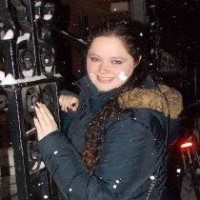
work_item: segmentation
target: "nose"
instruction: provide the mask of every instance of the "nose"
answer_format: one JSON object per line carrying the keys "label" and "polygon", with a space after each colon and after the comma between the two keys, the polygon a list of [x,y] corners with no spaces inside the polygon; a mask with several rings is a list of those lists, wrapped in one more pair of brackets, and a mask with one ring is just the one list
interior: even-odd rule
{"label": "nose", "polygon": [[107,64],[105,62],[101,62],[99,66],[98,71],[100,74],[103,74],[107,72],[108,68],[107,69]]}

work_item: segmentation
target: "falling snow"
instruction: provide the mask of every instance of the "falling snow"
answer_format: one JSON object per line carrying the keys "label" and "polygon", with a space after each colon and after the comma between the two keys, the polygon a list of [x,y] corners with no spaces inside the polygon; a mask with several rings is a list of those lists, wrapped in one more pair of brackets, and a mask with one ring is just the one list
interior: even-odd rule
{"label": "falling snow", "polygon": [[58,153],[57,149],[55,152],[54,150],[54,155],[57,155]]}
{"label": "falling snow", "polygon": [[43,186],[43,183],[38,183],[39,188],[42,184]]}
{"label": "falling snow", "polygon": [[151,181],[152,180],[155,180],[155,176],[151,175],[153,176],[150,176]]}
{"label": "falling snow", "polygon": [[44,199],[48,199],[49,198],[48,195],[44,195],[43,197]]}
{"label": "falling snow", "polygon": [[121,182],[118,180],[114,181],[118,184]]}
{"label": "falling snow", "polygon": [[117,187],[117,185],[115,183],[113,186],[113,189],[116,189]]}

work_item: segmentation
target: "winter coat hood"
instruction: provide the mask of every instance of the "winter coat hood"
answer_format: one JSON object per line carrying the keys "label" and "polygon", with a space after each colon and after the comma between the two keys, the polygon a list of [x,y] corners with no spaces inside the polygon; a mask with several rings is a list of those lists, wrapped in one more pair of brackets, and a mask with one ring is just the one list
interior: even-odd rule
{"label": "winter coat hood", "polygon": [[158,85],[157,87],[153,88],[136,88],[132,90],[126,92],[121,95],[118,99],[118,101],[120,105],[123,109],[138,108],[147,109],[151,109],[155,111],[157,111],[163,114],[163,120],[168,120],[167,127],[164,128],[168,131],[169,143],[173,142],[176,138],[178,132],[176,128],[180,126],[180,121],[179,117],[183,109],[183,105],[182,98],[181,94],[175,89],[169,87],[165,85]]}
{"label": "winter coat hood", "polygon": [[140,88],[136,88],[130,91],[128,91],[124,93],[118,98],[119,104],[120,104],[122,108],[148,108],[164,113],[165,116],[174,119],[178,118],[183,108],[182,101],[182,97],[180,93],[176,90],[165,85],[159,85],[159,88],[153,89]]}

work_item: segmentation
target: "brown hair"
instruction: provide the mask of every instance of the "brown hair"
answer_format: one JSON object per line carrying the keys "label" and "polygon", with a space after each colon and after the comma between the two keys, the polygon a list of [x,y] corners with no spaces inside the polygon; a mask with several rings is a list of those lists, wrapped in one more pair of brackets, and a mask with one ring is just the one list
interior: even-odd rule
{"label": "brown hair", "polygon": [[128,52],[135,60],[139,60],[139,56],[146,57],[147,53],[147,39],[146,34],[147,36],[147,31],[146,27],[141,24],[137,22],[131,22],[121,21],[117,22],[111,21],[106,21],[106,22],[100,25],[99,27],[92,29],[90,34],[88,35],[87,40],[87,48],[89,49],[94,39],[98,37],[108,36],[108,37],[112,36],[116,37],[120,39],[124,45],[124,46]]}

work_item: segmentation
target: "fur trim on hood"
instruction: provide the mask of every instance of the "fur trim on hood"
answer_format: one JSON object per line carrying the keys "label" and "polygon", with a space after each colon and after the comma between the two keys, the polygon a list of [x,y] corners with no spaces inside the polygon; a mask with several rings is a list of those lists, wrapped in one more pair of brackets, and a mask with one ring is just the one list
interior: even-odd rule
{"label": "fur trim on hood", "polygon": [[159,88],[153,89],[140,88],[136,88],[132,90],[130,90],[122,94],[118,99],[118,101],[122,109],[139,108],[146,108],[155,110],[164,113],[165,116],[169,116],[170,118],[175,119],[179,116],[183,109],[182,95],[175,89],[169,87],[165,85],[159,85]]}

